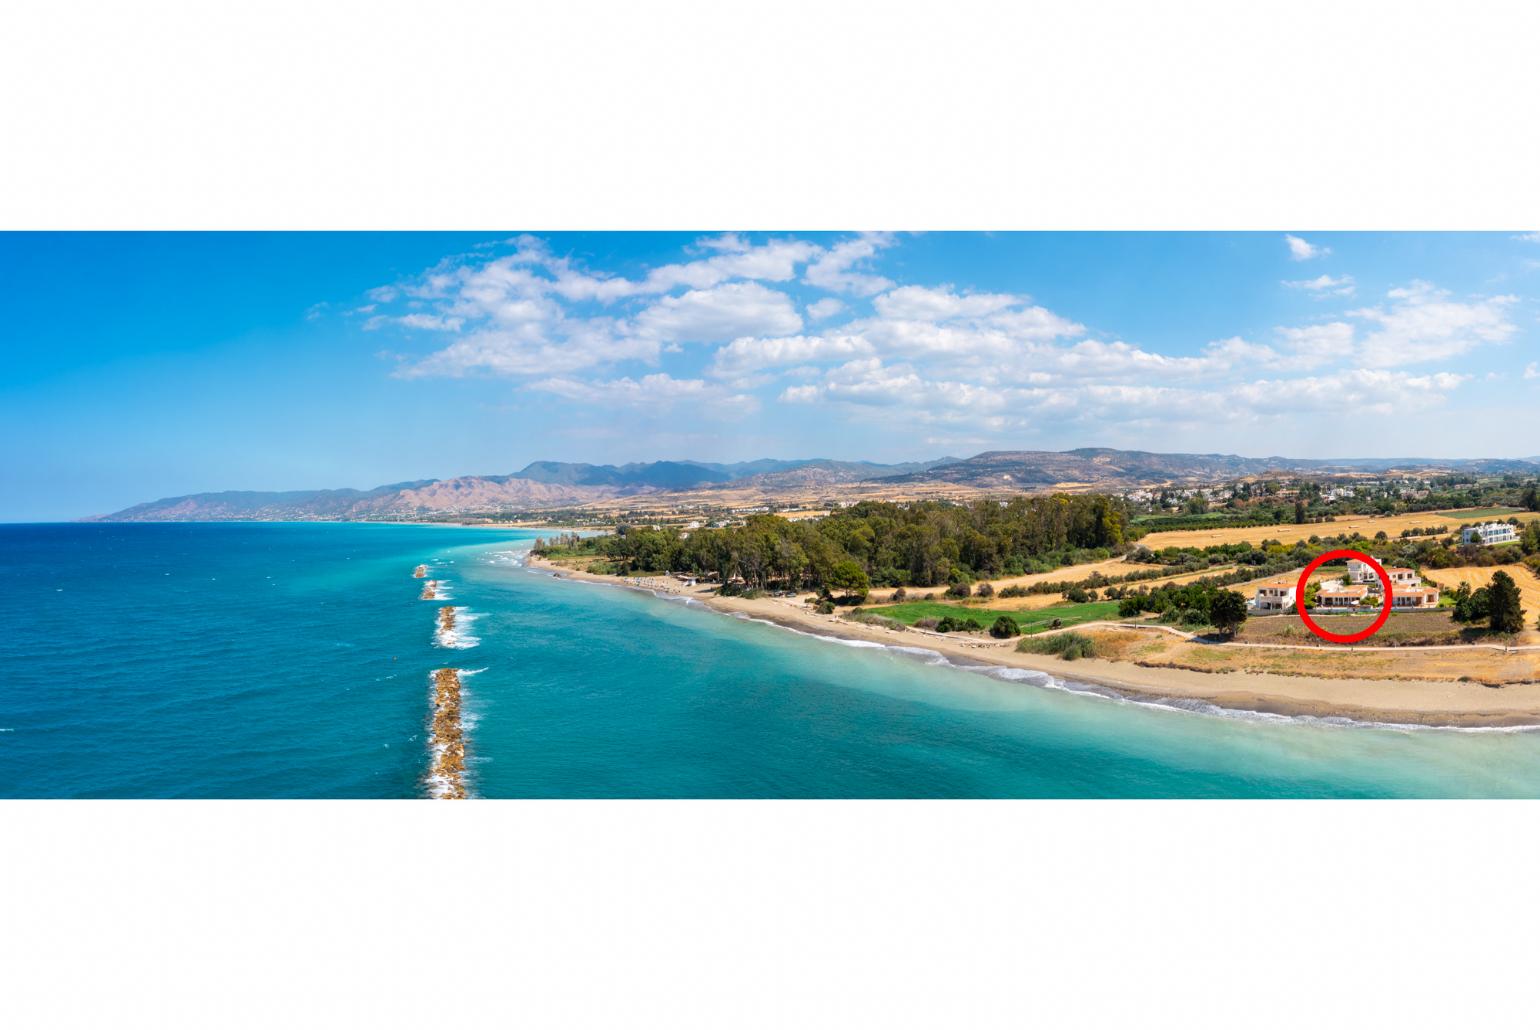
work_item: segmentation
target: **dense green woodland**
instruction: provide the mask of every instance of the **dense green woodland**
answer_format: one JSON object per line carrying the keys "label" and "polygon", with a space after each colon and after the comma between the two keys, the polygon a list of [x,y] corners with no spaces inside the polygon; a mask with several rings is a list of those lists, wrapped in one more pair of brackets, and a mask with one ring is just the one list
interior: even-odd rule
{"label": "dense green woodland", "polygon": [[1432,569],[1463,565],[1499,565],[1524,561],[1540,572],[1540,521],[1526,525],[1517,544],[1495,548],[1462,544],[1442,526],[1437,532],[1408,530],[1397,537],[1317,536],[1286,546],[1276,540],[1152,551],[1135,542],[1146,527],[1134,525],[1122,500],[1102,495],[1053,495],[973,502],[969,504],[864,502],[817,520],[792,522],[774,515],[753,516],[743,526],[689,531],[624,526],[611,535],[581,538],[573,534],[536,542],[536,553],[548,555],[585,555],[604,560],[615,573],[685,572],[757,589],[779,587],[816,590],[846,597],[860,597],[872,586],[936,587],[1051,570],[1124,553],[1131,562],[1149,564],[1151,571],[1010,589],[1017,594],[1094,589],[1175,573],[1236,566],[1214,580],[1222,586],[1298,568],[1326,550],[1344,546],[1360,548],[1385,562]]}
{"label": "dense green woodland", "polygon": [[858,595],[873,585],[929,587],[978,579],[1048,571],[1066,565],[1109,557],[1129,542],[1131,519],[1125,503],[1109,496],[1057,494],[957,504],[864,502],[815,520],[793,522],[773,515],[752,516],[743,526],[688,531],[625,527],[608,536],[536,541],[538,554],[590,554],[609,560],[620,573],[675,571],[718,576],[724,583],[740,578],[749,588],[764,589],[775,585]]}

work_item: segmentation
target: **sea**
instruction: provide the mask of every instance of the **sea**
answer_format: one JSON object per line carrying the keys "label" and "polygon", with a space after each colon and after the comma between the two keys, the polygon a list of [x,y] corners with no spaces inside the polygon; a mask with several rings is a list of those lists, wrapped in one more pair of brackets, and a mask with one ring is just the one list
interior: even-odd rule
{"label": "sea", "polygon": [[[468,792],[476,798],[1213,798],[1540,796],[1540,734],[1531,731],[1406,728],[1226,712],[1209,707],[1127,700],[1075,682],[1072,663],[1058,676],[954,666],[926,649],[859,646],[717,613],[699,605],[609,586],[556,579],[526,565],[532,531],[418,524],[5,524],[0,530],[0,798],[427,798],[432,671],[461,668]],[[420,563],[449,599],[421,600]],[[438,633],[436,611],[445,603],[457,608],[454,634]]]}

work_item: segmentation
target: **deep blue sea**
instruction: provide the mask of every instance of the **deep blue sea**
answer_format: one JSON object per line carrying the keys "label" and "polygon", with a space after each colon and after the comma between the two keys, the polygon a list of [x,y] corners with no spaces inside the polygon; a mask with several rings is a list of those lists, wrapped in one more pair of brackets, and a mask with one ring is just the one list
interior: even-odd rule
{"label": "deep blue sea", "polygon": [[[925,657],[836,643],[630,591],[553,579],[520,564],[533,532],[425,526],[296,524],[74,524],[0,527],[0,797],[424,797],[430,671],[445,664],[476,671],[465,680],[471,791],[481,797],[1120,797],[1540,796],[1540,733],[1406,730],[1206,714],[1136,703],[927,663]],[[434,602],[419,600],[416,564],[428,563],[462,612],[459,648],[435,642]]]}

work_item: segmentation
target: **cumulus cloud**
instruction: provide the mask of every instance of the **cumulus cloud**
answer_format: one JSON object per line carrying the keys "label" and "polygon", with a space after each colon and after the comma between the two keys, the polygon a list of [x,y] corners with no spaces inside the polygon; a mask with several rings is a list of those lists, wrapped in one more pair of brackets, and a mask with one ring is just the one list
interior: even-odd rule
{"label": "cumulus cloud", "polygon": [[738,338],[717,351],[710,369],[712,375],[720,377],[735,377],[767,369],[804,365],[810,362],[826,362],[870,354],[875,350],[869,341],[857,335],[799,336],[776,338]]}
{"label": "cumulus cloud", "polygon": [[892,245],[895,239],[891,233],[866,233],[856,238],[837,243],[808,265],[803,280],[810,285],[833,292],[848,293],[864,296],[880,292],[892,285],[891,281],[881,276],[857,270],[857,268],[882,250]]}
{"label": "cumulus cloud", "polygon": [[797,333],[804,324],[789,296],[754,282],[728,283],[709,289],[690,290],[681,295],[662,298],[636,316],[636,326],[640,332],[668,342],[694,342],[715,341],[748,335],[773,335]]}
{"label": "cumulus cloud", "polygon": [[1025,299],[1006,294],[958,294],[949,286],[934,288],[918,286],[902,286],[875,298],[873,304],[878,314],[885,318],[939,321],[961,318],[978,318],[998,313],[1021,303]]}
{"label": "cumulus cloud", "polygon": [[1349,313],[1377,327],[1366,334],[1359,349],[1359,360],[1368,367],[1384,368],[1447,359],[1466,354],[1484,344],[1506,342],[1518,331],[1508,317],[1508,310],[1518,299],[1508,294],[1464,302],[1451,299],[1450,293],[1418,280],[1408,286],[1390,290],[1387,295],[1392,303]]}
{"label": "cumulus cloud", "polygon": [[1522,377],[1526,380],[1540,379],[1540,363],[1530,362],[1525,366]]}
{"label": "cumulus cloud", "polygon": [[1289,251],[1290,259],[1297,261],[1304,261],[1327,255],[1331,253],[1330,247],[1313,245],[1299,236],[1286,234],[1284,239]]}
{"label": "cumulus cloud", "polygon": [[1338,277],[1323,274],[1313,279],[1303,280],[1285,280],[1281,283],[1286,287],[1304,290],[1317,296],[1351,296],[1357,289],[1352,275],[1345,275]]}
{"label": "cumulus cloud", "polygon": [[[366,329],[398,335],[402,346],[390,349],[398,377],[506,376],[517,387],[573,401],[574,406],[659,413],[684,408],[713,418],[733,418],[754,410],[764,400],[866,412],[864,416],[947,427],[945,432],[990,432],[1050,425],[1130,431],[1183,426],[1282,424],[1299,413],[1344,408],[1369,414],[1420,410],[1442,404],[1466,379],[1460,366],[1401,372],[1401,367],[1458,358],[1515,337],[1512,296],[1460,297],[1421,281],[1389,292],[1379,303],[1325,321],[1159,347],[1088,331],[1086,325],[1035,302],[1024,293],[970,290],[966,285],[897,283],[878,273],[879,259],[896,238],[877,233],[817,244],[792,238],[758,238],[733,233],[704,237],[683,249],[681,261],[627,270],[623,276],[583,265],[530,235],[447,259],[421,275],[371,291]],[[1318,298],[1348,296],[1355,286],[1351,275],[1284,280],[1284,285]],[[1301,260],[1327,253],[1299,237],[1285,237]],[[404,358],[394,351],[433,341],[433,350]]]}
{"label": "cumulus cloud", "polygon": [[808,318],[814,321],[822,321],[832,317],[845,309],[845,303],[836,298],[827,297],[808,305],[807,310]]}
{"label": "cumulus cloud", "polygon": [[635,379],[627,377],[605,381],[588,381],[559,377],[540,380],[530,384],[533,389],[601,408],[621,407],[659,413],[670,412],[682,406],[695,410],[708,409],[714,415],[746,415],[758,410],[758,401],[752,396],[730,392],[718,385],[698,379],[676,379],[665,373],[654,373]]}

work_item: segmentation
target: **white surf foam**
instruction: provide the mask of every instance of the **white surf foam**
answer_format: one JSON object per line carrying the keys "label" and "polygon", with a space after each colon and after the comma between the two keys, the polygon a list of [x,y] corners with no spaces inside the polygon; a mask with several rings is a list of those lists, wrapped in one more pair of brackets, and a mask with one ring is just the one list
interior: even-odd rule
{"label": "white surf foam", "polygon": [[454,627],[446,630],[435,620],[434,642],[441,647],[459,649],[469,649],[479,645],[481,639],[470,632],[470,627],[479,616],[465,607],[454,607]]}

